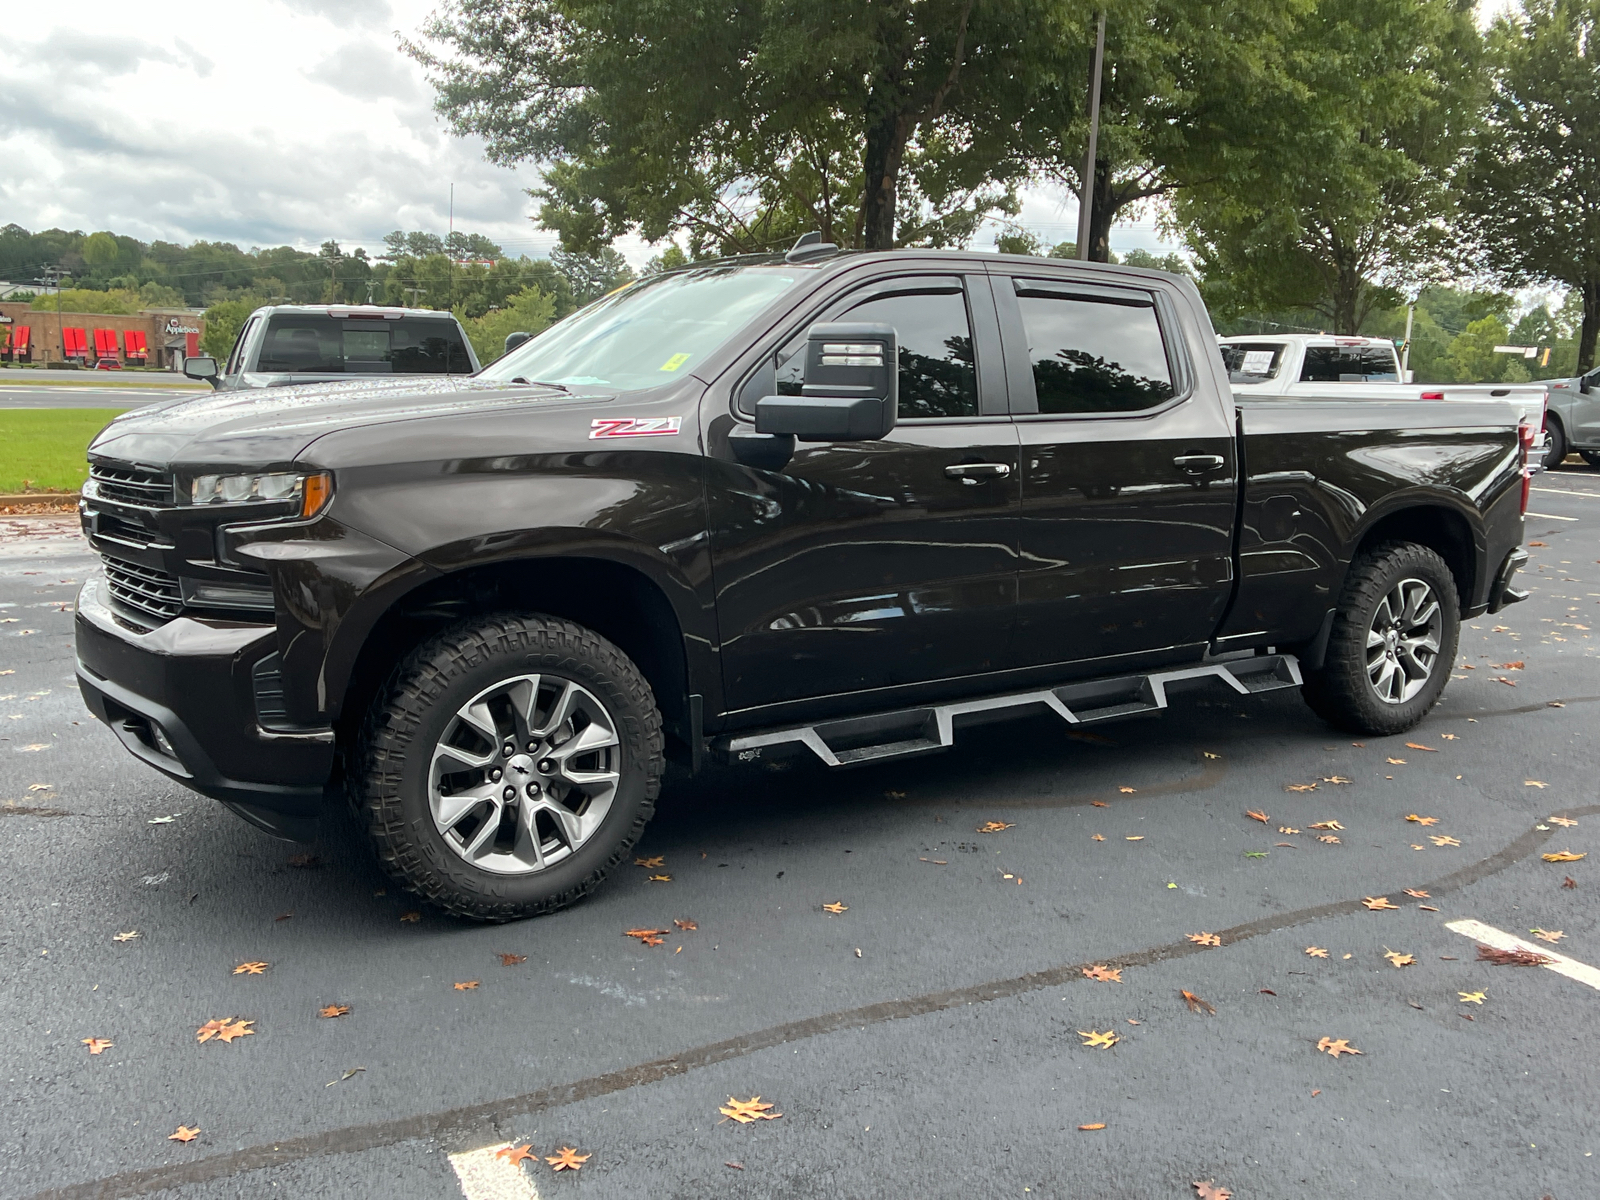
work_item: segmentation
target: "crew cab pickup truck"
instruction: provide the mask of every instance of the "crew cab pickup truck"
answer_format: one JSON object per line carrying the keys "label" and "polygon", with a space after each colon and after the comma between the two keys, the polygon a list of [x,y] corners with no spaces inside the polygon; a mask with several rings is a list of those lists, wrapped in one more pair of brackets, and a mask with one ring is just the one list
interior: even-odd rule
{"label": "crew cab pickup truck", "polygon": [[209,356],[191,356],[184,361],[184,373],[191,378],[207,380],[219,391],[350,380],[352,376],[429,375],[467,375],[481,367],[458,321],[450,312],[369,306],[321,306],[268,306],[257,309],[247,318],[224,365]]}
{"label": "crew cab pickup truck", "polygon": [[749,761],[792,751],[840,767],[938,751],[1005,712],[1053,712],[1066,727],[1160,711],[1188,688],[1300,689],[1314,713],[1344,729],[1391,735],[1421,721],[1447,684],[1461,620],[1516,601],[1531,430],[1505,402],[1235,401],[1202,300],[1189,281],[1136,268],[952,252],[845,253],[810,243],[782,255],[696,265],[646,278],[549,328],[475,375],[216,394],[116,418],[91,444],[81,520],[105,570],[82,587],[76,616],[78,676],[87,705],[139,759],[279,836],[302,837],[344,796],[364,815],[380,861],[403,885],[454,914],[499,921],[557,909],[590,891],[628,853],[652,813],[666,759],[692,773],[710,759]]}
{"label": "crew cab pickup truck", "polygon": [[1551,380],[1548,384],[1548,409],[1546,428],[1553,444],[1546,462],[1559,462],[1571,451],[1576,451],[1590,467],[1600,468],[1600,368],[1571,378]]}

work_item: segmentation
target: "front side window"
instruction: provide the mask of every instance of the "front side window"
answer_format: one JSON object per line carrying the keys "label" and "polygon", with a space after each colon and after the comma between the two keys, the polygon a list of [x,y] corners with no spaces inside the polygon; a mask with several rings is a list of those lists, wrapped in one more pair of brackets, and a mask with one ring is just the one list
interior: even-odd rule
{"label": "front side window", "polygon": [[1070,296],[1018,295],[1040,413],[1065,414],[1131,412],[1158,406],[1175,395],[1172,377],[1159,322],[1154,308]]}
{"label": "front side window", "polygon": [[259,319],[252,316],[245,324],[236,340],[223,373],[228,376],[238,373],[242,365],[244,354],[244,348]]}
{"label": "front side window", "polygon": [[306,374],[468,374],[474,369],[454,320],[407,316],[398,320],[345,319],[314,314],[276,314],[270,318],[256,368],[265,373]]}
{"label": "front side window", "polygon": [[1375,346],[1334,346],[1330,347],[1308,346],[1300,378],[1301,382],[1396,382],[1398,368],[1395,353],[1391,346]]}

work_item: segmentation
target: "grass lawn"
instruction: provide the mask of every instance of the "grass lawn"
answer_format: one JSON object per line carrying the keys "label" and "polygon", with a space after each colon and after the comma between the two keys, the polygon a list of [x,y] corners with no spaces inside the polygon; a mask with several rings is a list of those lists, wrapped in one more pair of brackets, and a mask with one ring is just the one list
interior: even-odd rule
{"label": "grass lawn", "polygon": [[86,449],[91,438],[123,409],[52,408],[0,410],[0,494],[23,492],[24,487],[77,491],[87,478]]}

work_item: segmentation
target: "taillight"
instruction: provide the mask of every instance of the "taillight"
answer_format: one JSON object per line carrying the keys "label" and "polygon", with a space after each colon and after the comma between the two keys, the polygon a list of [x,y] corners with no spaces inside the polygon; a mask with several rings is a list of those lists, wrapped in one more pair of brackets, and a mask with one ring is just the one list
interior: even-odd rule
{"label": "taillight", "polygon": [[1518,438],[1521,451],[1522,467],[1521,512],[1526,515],[1530,499],[1531,483],[1530,459],[1536,436],[1535,426],[1525,420],[1518,425]]}

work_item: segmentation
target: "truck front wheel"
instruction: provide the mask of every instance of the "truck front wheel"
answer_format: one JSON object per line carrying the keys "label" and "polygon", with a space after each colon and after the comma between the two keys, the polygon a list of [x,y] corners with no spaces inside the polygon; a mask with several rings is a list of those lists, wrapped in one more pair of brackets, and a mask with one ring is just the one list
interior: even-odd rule
{"label": "truck front wheel", "polygon": [[450,913],[481,920],[503,921],[550,912],[572,904],[597,886],[634,845],[653,812],[663,766],[662,724],[650,687],[633,663],[613,643],[575,623],[552,617],[503,615],[470,620],[424,643],[401,661],[372,705],[358,746],[360,799],[379,858],[396,880]]}
{"label": "truck front wheel", "polygon": [[1362,553],[1351,564],[1332,628],[1323,668],[1307,674],[1303,693],[1312,710],[1338,728],[1373,735],[1398,734],[1416,725],[1436,704],[1449,678],[1459,636],[1460,608],[1454,577],[1439,555],[1422,545],[1388,541]]}

